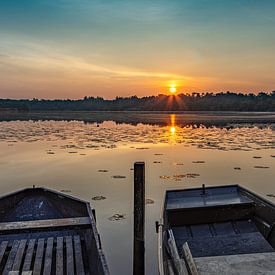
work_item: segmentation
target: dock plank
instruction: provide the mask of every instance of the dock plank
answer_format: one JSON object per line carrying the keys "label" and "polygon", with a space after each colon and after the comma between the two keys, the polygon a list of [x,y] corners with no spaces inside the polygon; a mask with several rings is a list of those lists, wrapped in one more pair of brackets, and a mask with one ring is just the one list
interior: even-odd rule
{"label": "dock plank", "polygon": [[26,239],[22,239],[24,240],[20,240],[19,245],[15,259],[12,267],[12,271],[19,271],[20,269],[23,258],[23,256],[25,249],[27,241]]}
{"label": "dock plank", "polygon": [[79,235],[75,235],[74,238],[74,246],[75,254],[76,270],[76,274],[79,275],[85,275],[83,260],[82,254],[81,243],[80,237]]}
{"label": "dock plank", "polygon": [[63,267],[63,237],[57,237],[56,255],[56,275],[62,275],[64,274]]}
{"label": "dock plank", "polygon": [[44,251],[44,238],[40,238],[39,240],[38,238],[38,243],[36,252],[35,263],[34,261],[33,275],[40,275],[41,271],[42,264]]}
{"label": "dock plank", "polygon": [[45,275],[49,275],[51,274],[52,262],[53,245],[54,239],[53,237],[49,237],[47,240],[47,244],[45,256],[45,260],[43,274]]}
{"label": "dock plank", "polygon": [[10,251],[7,262],[6,263],[5,267],[3,271],[3,275],[7,275],[12,269],[13,263],[15,259],[19,245],[19,241],[17,240],[15,240],[12,245],[11,251]]}
{"label": "dock plank", "polygon": [[66,245],[66,259],[67,275],[74,275],[74,258],[73,249],[72,236],[67,236],[65,237]]}
{"label": "dock plank", "polygon": [[33,256],[34,248],[36,240],[35,239],[31,239],[28,244],[28,249],[27,247],[26,255],[25,257],[22,271],[26,271],[26,272],[30,270]]}

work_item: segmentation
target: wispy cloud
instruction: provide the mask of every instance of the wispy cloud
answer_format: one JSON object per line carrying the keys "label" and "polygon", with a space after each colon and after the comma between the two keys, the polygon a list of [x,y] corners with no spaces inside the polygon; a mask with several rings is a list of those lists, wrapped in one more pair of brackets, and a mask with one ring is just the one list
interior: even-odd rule
{"label": "wispy cloud", "polygon": [[82,57],[62,52],[49,45],[43,45],[31,42],[22,41],[11,39],[7,39],[0,42],[0,61],[7,66],[17,67],[35,71],[38,70],[45,72],[57,72],[68,74],[81,74],[95,76],[100,76],[132,78],[140,78],[138,77],[147,78],[172,79],[187,79],[188,77],[180,75],[163,72],[150,71],[120,66],[96,64]]}

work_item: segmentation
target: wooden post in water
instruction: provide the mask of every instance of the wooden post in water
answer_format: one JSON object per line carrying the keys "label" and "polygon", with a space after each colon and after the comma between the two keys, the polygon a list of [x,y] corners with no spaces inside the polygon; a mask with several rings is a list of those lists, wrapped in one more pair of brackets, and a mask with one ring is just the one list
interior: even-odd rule
{"label": "wooden post in water", "polygon": [[145,214],[145,162],[136,162],[134,165],[134,237],[133,270],[133,275],[144,275],[145,271],[145,255],[144,236]]}

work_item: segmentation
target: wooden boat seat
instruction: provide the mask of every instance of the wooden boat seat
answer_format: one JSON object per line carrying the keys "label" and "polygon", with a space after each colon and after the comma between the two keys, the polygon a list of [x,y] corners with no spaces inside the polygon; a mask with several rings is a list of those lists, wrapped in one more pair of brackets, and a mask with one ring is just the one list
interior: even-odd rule
{"label": "wooden boat seat", "polygon": [[166,209],[170,226],[177,226],[191,224],[202,223],[221,222],[231,220],[239,220],[247,218],[251,218],[254,214],[254,205],[251,199],[239,193],[237,187],[223,187],[218,189],[212,188],[206,189],[204,192],[200,189],[177,191],[179,192],[171,192],[167,194]]}
{"label": "wooden boat seat", "polygon": [[30,275],[34,275],[43,274],[47,275],[54,274],[64,274],[65,272],[68,274],[78,274],[85,275],[85,269],[82,255],[83,247],[81,239],[79,235],[72,235],[74,236],[55,237],[32,239],[28,240],[26,239],[14,240],[10,246],[8,241],[2,241],[0,245],[0,273],[4,275],[13,275],[17,274]]}
{"label": "wooden boat seat", "polygon": [[54,219],[38,220],[26,221],[14,222],[10,222],[0,223],[0,231],[22,230],[31,229],[48,228],[57,227],[61,227],[89,225],[90,221],[89,217],[78,217],[76,218],[70,218]]}

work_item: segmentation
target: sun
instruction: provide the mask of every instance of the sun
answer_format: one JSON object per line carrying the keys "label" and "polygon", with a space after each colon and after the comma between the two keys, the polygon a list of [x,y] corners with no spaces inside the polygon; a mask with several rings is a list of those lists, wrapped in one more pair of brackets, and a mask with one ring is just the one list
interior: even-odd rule
{"label": "sun", "polygon": [[175,86],[171,86],[169,89],[170,93],[175,94],[177,92],[177,88]]}

